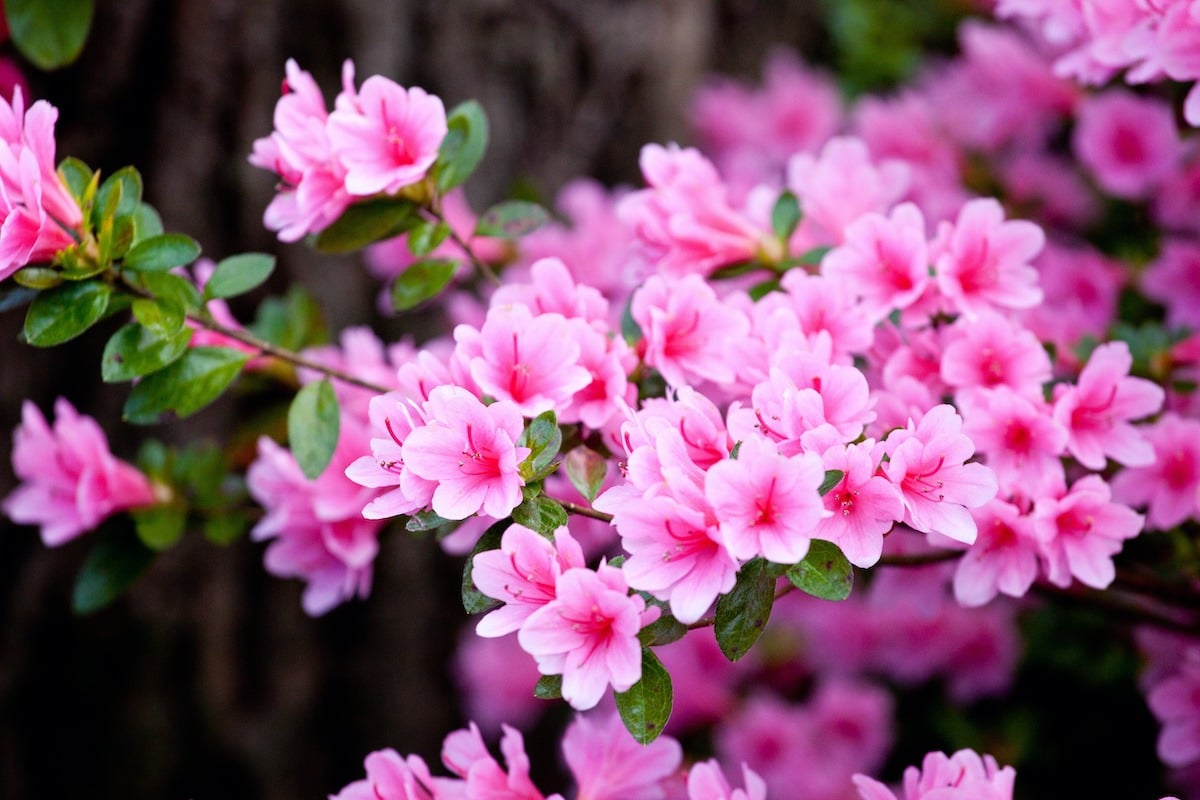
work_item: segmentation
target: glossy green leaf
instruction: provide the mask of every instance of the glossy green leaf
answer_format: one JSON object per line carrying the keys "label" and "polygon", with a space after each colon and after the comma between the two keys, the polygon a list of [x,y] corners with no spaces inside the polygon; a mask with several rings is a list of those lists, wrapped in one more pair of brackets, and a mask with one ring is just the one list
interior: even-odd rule
{"label": "glossy green leaf", "polygon": [[188,311],[195,313],[200,310],[200,294],[191,280],[171,272],[127,272],[124,273],[133,285],[140,288],[152,297],[168,301]]}
{"label": "glossy green leaf", "polygon": [[86,42],[92,21],[94,8],[92,0],[6,0],[4,8],[12,40],[22,54],[40,70],[52,70],[68,65],[78,58]]}
{"label": "glossy green leaf", "polygon": [[167,367],[146,377],[133,388],[124,406],[123,415],[126,421],[136,424],[153,424],[172,418],[183,418],[195,413],[213,402],[237,377],[249,356],[237,350],[215,347],[189,348],[184,356]]}
{"label": "glossy green leaf", "polygon": [[548,700],[562,699],[562,675],[556,674],[554,675],[544,675],[539,678],[534,688],[534,697],[539,699]]}
{"label": "glossy green leaf", "polygon": [[658,646],[668,644],[683,638],[688,632],[688,628],[677,620],[670,612],[669,605],[648,595],[644,595],[648,607],[656,604],[661,610],[660,617],[654,622],[642,628],[639,632],[639,641],[645,646]]}
{"label": "glossy green leaf", "polygon": [[332,254],[352,252],[368,245],[397,235],[420,221],[415,205],[407,200],[392,198],[381,198],[352,204],[336,221],[317,235],[314,245],[318,251]]}
{"label": "glossy green leaf", "polygon": [[844,471],[838,470],[826,470],[822,482],[819,487],[819,494],[823,496],[827,495],[834,488],[841,482],[845,475]]}
{"label": "glossy green leaf", "polygon": [[467,614],[479,614],[499,606],[501,602],[479,591],[472,578],[473,561],[476,555],[499,548],[503,534],[511,524],[512,520],[506,519],[495,523],[487,529],[477,542],[465,562],[461,590],[463,606]]}
{"label": "glossy green leaf", "polygon": [[766,569],[766,563],[759,557],[741,566],[733,589],[718,599],[716,613],[714,631],[720,650],[732,661],[736,661],[747,653],[760,636],[768,621],[774,602],[775,581]]}
{"label": "glossy green leaf", "polygon": [[603,486],[607,473],[608,462],[602,455],[583,445],[579,445],[567,453],[563,461],[563,468],[568,478],[577,491],[590,502],[594,501]]}
{"label": "glossy green leaf", "polygon": [[14,282],[21,286],[32,289],[39,290],[51,289],[63,283],[64,277],[60,271],[45,267],[26,266],[12,275]]}
{"label": "glossy green leaf", "polygon": [[102,379],[106,382],[122,382],[153,373],[179,359],[186,351],[192,335],[192,328],[183,328],[174,335],[162,336],[138,323],[130,323],[121,328],[109,339],[101,359]]}
{"label": "glossy green leaf", "polygon": [[138,298],[133,301],[131,310],[136,320],[159,336],[170,337],[180,333],[185,325],[186,315],[182,305],[170,299],[146,298]]}
{"label": "glossy green leaf", "polygon": [[255,289],[267,280],[275,268],[276,260],[274,256],[261,253],[246,253],[228,257],[219,261],[204,288],[203,295],[205,299],[234,297]]}
{"label": "glossy green leaf", "polygon": [[558,454],[562,441],[562,435],[557,423],[556,413],[552,410],[547,410],[530,421],[518,439],[518,445],[530,448],[531,452],[520,466],[521,477],[528,482],[544,477],[553,467],[553,460]]}
{"label": "glossy green leaf", "polygon": [[414,256],[421,258],[429,254],[447,239],[450,234],[451,230],[446,223],[423,220],[410,230],[407,237],[407,244],[410,251]]}
{"label": "glossy green leaf", "polygon": [[118,217],[132,215],[140,204],[143,191],[143,184],[140,174],[132,167],[125,167],[115,172],[101,183],[97,192],[94,208],[105,217]]}
{"label": "glossy green leaf", "polygon": [[662,732],[670,716],[673,700],[673,691],[670,676],[659,660],[649,648],[642,648],[642,676],[628,691],[615,693],[615,700],[622,722],[635,740],[644,745],[654,741]]}
{"label": "glossy green leaf", "polygon": [[75,582],[72,598],[72,610],[78,614],[89,614],[104,608],[128,589],[153,561],[154,553],[141,542],[133,531],[123,526],[109,526],[94,537],[95,544],[83,564]]}
{"label": "glossy green leaf", "polygon": [[85,331],[105,315],[112,292],[111,285],[100,281],[68,283],[41,293],[32,302],[27,312],[24,324],[24,336],[30,344],[41,347],[52,346],[71,340]]}
{"label": "glossy green leaf", "polygon": [[405,525],[406,530],[410,532],[418,533],[436,530],[455,523],[457,521],[444,518],[432,511],[424,511],[411,515]]}
{"label": "glossy green leaf", "polygon": [[799,589],[821,599],[837,601],[846,599],[850,595],[853,584],[853,570],[852,566],[837,546],[830,542],[814,539],[804,560],[786,570],[786,576],[791,583]]}
{"label": "glossy green leaf", "polygon": [[417,262],[411,265],[394,280],[391,289],[391,297],[394,308],[398,311],[407,310],[435,297],[443,291],[452,279],[458,265],[456,261],[443,259],[430,259]]}
{"label": "glossy green leaf", "polygon": [[183,535],[186,529],[187,509],[182,502],[155,505],[146,509],[135,510],[132,514],[138,538],[150,549],[158,551],[164,550],[174,545]]}
{"label": "glossy green leaf", "polygon": [[486,116],[478,102],[469,99],[452,109],[447,116],[448,131],[442,142],[434,169],[435,181],[438,189],[443,193],[465,182],[473,173],[482,159],[487,147],[489,136],[489,128]]}
{"label": "glossy green leaf", "polygon": [[789,239],[800,223],[802,216],[798,200],[795,194],[789,190],[784,190],[777,199],[772,209],[771,216],[772,229],[776,237],[785,242]]}
{"label": "glossy green leaf", "polygon": [[292,285],[284,297],[270,297],[260,303],[254,320],[249,329],[259,338],[284,348],[296,351],[323,341],[324,327],[320,308],[311,295],[300,285]]}
{"label": "glossy green leaf", "polygon": [[539,495],[525,500],[513,510],[513,521],[522,525],[545,536],[550,537],[559,528],[567,525],[568,515],[564,507],[556,501],[543,495]]}
{"label": "glossy green leaf", "polygon": [[91,168],[85,163],[75,157],[67,157],[61,161],[57,169],[57,173],[76,201],[82,206],[90,183],[94,174]]}
{"label": "glossy green leaf", "polygon": [[131,244],[135,245],[143,241],[160,235],[164,233],[164,229],[160,215],[153,207],[143,202],[139,204],[130,217],[133,224],[133,239]]}
{"label": "glossy green leaf", "polygon": [[290,405],[288,416],[288,441],[292,453],[305,476],[310,480],[314,480],[321,475],[330,462],[337,444],[340,427],[339,406],[331,383],[325,378],[302,387]]}
{"label": "glossy green leaf", "polygon": [[240,539],[249,528],[250,523],[245,514],[227,511],[222,513],[206,518],[202,526],[203,534],[208,541],[220,546],[226,546]]}
{"label": "glossy green leaf", "polygon": [[540,205],[528,201],[510,200],[491,207],[479,219],[475,232],[479,236],[511,239],[524,236],[545,224],[549,218],[547,211]]}
{"label": "glossy green leaf", "polygon": [[123,259],[123,265],[129,269],[145,272],[164,271],[190,264],[198,258],[201,252],[199,244],[193,239],[183,234],[167,233],[142,240],[132,247]]}

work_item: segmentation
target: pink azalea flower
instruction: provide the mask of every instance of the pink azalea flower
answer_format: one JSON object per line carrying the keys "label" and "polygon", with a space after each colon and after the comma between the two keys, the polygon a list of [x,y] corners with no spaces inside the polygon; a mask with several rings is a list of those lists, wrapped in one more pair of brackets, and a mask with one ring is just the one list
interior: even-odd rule
{"label": "pink azalea flower", "polygon": [[566,570],[585,566],[583,551],[565,526],[555,531],[554,542],[519,524],[513,524],[503,535],[500,548],[477,554],[473,560],[472,577],[478,589],[485,595],[504,602],[503,606],[490,612],[476,626],[478,636],[497,637],[516,631],[537,610],[555,599],[557,578]]}
{"label": "pink azalea flower", "polygon": [[498,519],[506,517],[521,501],[521,487],[525,484],[518,472],[518,465],[530,452],[529,448],[514,445],[524,428],[520,412],[512,403],[502,401],[486,406],[467,390],[454,386],[440,386],[432,389],[426,408],[426,424],[413,430],[404,440],[401,450],[403,465],[415,475],[437,483],[431,501],[434,512],[447,519],[463,519],[479,512]]}
{"label": "pink azalea flower", "polygon": [[30,263],[49,262],[60,251],[75,244],[82,222],[82,211],[56,172],[54,129],[58,114],[57,109],[44,101],[37,101],[26,111],[22,92],[16,89],[10,102],[0,99],[0,219],[0,281]]}
{"label": "pink azalea flower", "polygon": [[1049,357],[1042,345],[1030,331],[998,314],[986,310],[973,317],[962,317],[946,330],[940,377],[949,385],[957,390],[957,397],[964,395],[963,389],[1004,387],[1027,399],[1039,401],[1042,397],[1042,385],[1051,379],[1051,365]]}
{"label": "pink azalea flower", "polygon": [[575,780],[578,800],[664,800],[663,782],[677,771],[682,758],[682,750],[678,742],[668,736],[661,736],[648,745],[640,745],[629,734],[616,713],[600,718],[577,715],[566,731],[562,744],[564,758]]}
{"label": "pink azalea flower", "polygon": [[826,143],[818,156],[799,154],[789,160],[786,185],[800,198],[804,219],[796,235],[813,244],[836,244],[844,242],[847,226],[868,212],[885,213],[904,195],[909,183],[909,169],[899,161],[885,160],[877,164],[872,161],[864,143],[854,137],[835,137]]}
{"label": "pink azalea flower", "polygon": [[1005,385],[990,389],[980,389],[968,393],[960,403],[964,422],[963,431],[973,442],[995,474],[1001,494],[1016,494],[1031,499],[1060,490],[1065,484],[1065,474],[1061,458],[1065,454],[1067,431],[1052,416],[1049,408],[1042,400],[1030,401]]}
{"label": "pink azalea flower", "polygon": [[749,329],[749,322],[744,314],[721,303],[710,286],[699,275],[689,275],[670,283],[658,276],[651,277],[633,297],[631,313],[645,336],[645,363],[659,370],[669,385],[679,386],[701,379],[719,383],[733,380],[734,373],[725,355],[730,342],[745,336]]}
{"label": "pink azalea flower", "polygon": [[1040,544],[1035,534],[1031,517],[1022,514],[1016,506],[1000,500],[993,500],[972,512],[978,531],[976,541],[958,562],[954,580],[954,594],[959,603],[967,607],[983,606],[999,592],[1013,597],[1024,597],[1037,575],[1037,560]]}
{"label": "pink azalea flower", "polygon": [[718,521],[725,546],[735,558],[747,560],[760,555],[773,563],[792,564],[801,561],[807,552],[819,520],[832,514],[823,507],[818,490],[825,474],[819,457],[811,453],[787,457],[780,455],[772,443],[760,437],[742,441],[737,459],[727,459],[712,466],[705,476],[705,495]]}
{"label": "pink azalea flower", "polygon": [[506,283],[495,290],[490,301],[492,306],[520,304],[526,306],[535,314],[555,313],[570,319],[577,318],[595,324],[598,330],[603,332],[608,330],[609,302],[602,293],[591,285],[577,283],[566,264],[558,257],[549,257],[536,260],[529,268],[529,284]]}
{"label": "pink azalea flower", "polygon": [[874,212],[866,214],[846,226],[844,243],[826,255],[821,264],[822,274],[845,285],[862,299],[863,305],[873,321],[883,320],[893,309],[902,309],[914,303],[921,295],[929,282],[929,259],[924,220],[919,209],[909,202],[895,207],[887,218]]}
{"label": "pink azalea flower", "polygon": [[1142,432],[1155,450],[1155,462],[1143,467],[1125,468],[1112,479],[1113,496],[1121,502],[1133,506],[1148,506],[1147,528],[1167,531],[1197,514],[1197,499],[1200,494],[1200,421],[1180,417],[1172,413],[1166,413],[1155,423],[1141,428]]}
{"label": "pink azalea flower", "polygon": [[1112,557],[1120,551],[1124,540],[1135,537],[1142,530],[1144,518],[1128,507],[1111,501],[1110,487],[1099,475],[1091,474],[1080,479],[1060,498],[1042,498],[1037,501],[1033,513],[1034,529],[1042,544],[1042,554],[1047,563],[1047,578],[1055,585],[1066,588],[1073,577],[1089,587],[1100,589],[1106,588],[1114,581],[1115,573]]}
{"label": "pink azalea flower", "polygon": [[[963,749],[948,757],[942,751],[927,754],[920,769],[911,766],[905,769],[902,800],[1012,800],[1016,773],[1012,767],[1001,768],[990,754],[981,757],[973,751]],[[854,776],[853,781],[862,800],[898,800],[897,795],[880,782],[861,774]]]}
{"label": "pink azalea flower", "polygon": [[450,771],[465,780],[465,797],[472,798],[503,800],[549,800],[535,786],[529,776],[530,764],[520,732],[508,725],[503,726],[503,735],[500,744],[508,769],[504,770],[488,751],[477,726],[472,722],[467,729],[456,730],[445,738],[442,751],[442,761]]}
{"label": "pink azalea flower", "polygon": [[688,772],[687,788],[688,800],[767,800],[767,784],[752,770],[743,763],[742,768],[744,789],[732,789],[716,759],[710,760],[694,764]]}
{"label": "pink azalea flower", "polygon": [[722,266],[751,259],[772,237],[730,206],[724,184],[711,163],[695,149],[649,144],[643,147],[639,161],[643,176],[649,188],[632,193],[621,200],[617,209],[620,219],[633,230],[641,251],[655,271],[666,277],[679,278],[692,274],[705,275]]}
{"label": "pink azalea flower", "polygon": [[780,164],[797,152],[815,151],[837,130],[841,114],[840,95],[831,77],[806,66],[790,51],[781,49],[770,53],[764,66],[763,87],[758,97],[759,123],[748,126],[757,136],[761,136],[763,146],[774,162]]}
{"label": "pink azalea flower", "polygon": [[854,291],[847,282],[832,280],[819,275],[809,275],[803,270],[790,270],[779,280],[785,293],[772,295],[786,300],[787,306],[795,312],[800,331],[811,341],[825,333],[829,336],[835,359],[849,362],[849,354],[865,352],[873,341],[873,323],[863,307],[854,300]]}
{"label": "pink azalea flower", "polygon": [[446,796],[443,791],[461,789],[462,781],[432,777],[426,764],[420,757],[414,755],[404,758],[391,748],[370,753],[365,759],[366,779],[350,783],[336,795],[331,796],[330,800],[432,800]]}
{"label": "pink azalea flower", "polygon": [[814,537],[836,543],[851,563],[862,568],[873,566],[881,557],[884,536],[905,513],[899,492],[886,478],[876,473],[877,465],[871,454],[874,442],[868,440],[860,444],[834,446],[824,451],[822,458],[824,470],[838,470],[844,473],[843,478],[821,499],[829,515],[819,520]]}
{"label": "pink azalea flower", "polygon": [[1040,340],[1057,344],[1060,363],[1070,363],[1070,351],[1086,334],[1100,340],[1116,317],[1118,296],[1125,277],[1125,267],[1096,251],[1083,247],[1067,247],[1049,243],[1034,263],[1039,272],[1039,283],[1044,291],[1044,301],[1039,305],[1020,313],[1016,318]]}
{"label": "pink azalea flower", "polygon": [[1072,143],[1077,158],[1091,173],[1102,189],[1117,197],[1134,200],[1146,197],[1176,170],[1183,153],[1172,109],[1166,102],[1150,97],[1142,97],[1121,89],[1111,89],[1081,101],[1079,105]]}
{"label": "pink azalea flower", "polygon": [[1148,267],[1142,276],[1141,286],[1147,296],[1163,304],[1167,310],[1166,322],[1173,327],[1187,327],[1195,330],[1200,328],[1200,246],[1195,239],[1172,237],[1165,240],[1158,256]]}
{"label": "pink azalea flower", "polygon": [[453,660],[453,677],[461,702],[461,709],[467,717],[476,721],[483,732],[490,737],[500,734],[502,724],[506,722],[518,726],[532,725],[547,708],[547,704],[533,695],[540,676],[535,663],[521,647],[515,636],[484,638],[467,629],[459,637]]}
{"label": "pink azalea flower", "polygon": [[991,307],[1023,309],[1035,306],[1042,300],[1042,292],[1037,286],[1037,272],[1029,263],[1042,248],[1045,237],[1040,227],[1026,220],[1004,220],[1004,211],[996,200],[988,198],[973,200],[963,206],[954,224],[943,222],[932,249],[938,289],[955,308],[971,317]]}
{"label": "pink azalea flower", "polygon": [[963,463],[974,453],[974,444],[961,433],[962,421],[952,406],[941,405],[932,409],[915,425],[910,421],[908,428],[893,432],[883,444],[890,458],[883,470],[900,492],[905,506],[904,521],[918,531],[938,533],[968,544],[975,540],[976,528],[968,509],[979,507],[995,496],[997,489],[994,473],[983,465]]}
{"label": "pink azalea flower", "polygon": [[655,652],[670,675],[673,686],[673,700],[671,714],[666,727],[667,732],[681,733],[717,723],[734,709],[740,701],[737,691],[738,667],[721,652],[711,627],[692,631],[677,641],[655,648]]}
{"label": "pink azalea flower", "polygon": [[337,605],[356,596],[365,597],[370,590],[381,522],[363,518],[362,510],[377,494],[377,490],[359,485],[344,476],[348,466],[367,446],[367,430],[357,420],[343,413],[338,444],[329,465],[314,482],[306,479],[291,453],[264,436],[258,442],[258,457],[246,473],[249,493],[267,512],[250,533],[255,541],[271,540],[263,559],[267,571],[279,577],[298,577],[308,582],[301,601],[306,614],[319,617]]}
{"label": "pink azalea flower", "polygon": [[1128,347],[1123,341],[1105,343],[1096,348],[1083,369],[1075,386],[1060,384],[1056,387],[1053,416],[1068,432],[1067,450],[1082,464],[1092,470],[1102,470],[1105,466],[1107,456],[1127,466],[1146,466],[1153,462],[1154,450],[1145,437],[1128,422],[1154,414],[1161,408],[1164,398],[1164,390],[1150,381],[1128,376],[1133,361]]}
{"label": "pink azalea flower", "polygon": [[1174,767],[1183,767],[1200,760],[1200,647],[1193,646],[1188,648],[1174,671],[1151,688],[1147,697],[1149,707],[1163,726],[1158,739],[1158,755],[1165,764]]}
{"label": "pink azalea flower", "polygon": [[568,320],[573,337],[580,349],[578,365],[588,373],[590,382],[574,393],[567,404],[558,411],[559,423],[581,422],[592,430],[600,430],[617,418],[625,408],[637,403],[637,387],[628,380],[628,374],[636,367],[637,356],[621,336],[607,336],[578,319]]}
{"label": "pink azalea flower", "polygon": [[32,401],[25,401],[22,406],[22,422],[15,430],[12,457],[13,470],[21,483],[3,502],[2,509],[15,523],[41,526],[41,537],[46,546],[58,546],[95,528],[107,517],[122,510],[151,505],[156,502],[155,492],[149,479],[133,466],[112,456],[104,433],[93,418],[79,414],[64,397],[55,401],[55,420],[52,427]]}
{"label": "pink azalea flower", "polygon": [[366,79],[358,93],[356,103],[343,103],[329,116],[327,130],[331,149],[346,170],[345,186],[350,195],[367,196],[381,192],[393,194],[402,188],[421,181],[436,159],[440,145],[448,130],[444,105],[440,99],[417,87],[407,89],[384,77],[375,75]]}
{"label": "pink azalea flower", "polygon": [[620,570],[602,563],[596,572],[578,567],[562,571],[556,582],[555,599],[538,609],[525,620],[518,633],[520,645],[535,658],[543,675],[562,674],[562,697],[576,709],[585,710],[594,707],[610,684],[617,691],[626,691],[641,678],[641,647],[637,637],[640,629],[658,615],[658,609],[647,610],[641,596],[628,594],[628,586]]}
{"label": "pink azalea flower", "polygon": [[397,516],[412,514],[429,506],[436,486],[435,482],[418,476],[405,466],[402,449],[405,438],[416,428],[423,424],[420,413],[398,393],[394,392],[372,398],[369,408],[371,427],[370,454],[359,457],[346,468],[346,477],[362,486],[389,490],[369,502],[361,511],[365,519],[385,519]]}

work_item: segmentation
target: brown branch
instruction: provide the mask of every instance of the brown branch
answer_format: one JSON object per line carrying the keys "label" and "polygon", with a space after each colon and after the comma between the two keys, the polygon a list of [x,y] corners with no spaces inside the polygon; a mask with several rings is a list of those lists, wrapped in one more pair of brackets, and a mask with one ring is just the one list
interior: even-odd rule
{"label": "brown branch", "polygon": [[587,506],[583,506],[572,502],[562,500],[558,501],[564,508],[569,513],[597,520],[604,522],[611,523],[613,519],[612,515],[599,511]]}
{"label": "brown branch", "polygon": [[444,224],[449,232],[448,238],[463,251],[476,271],[495,286],[500,286],[502,282],[494,270],[476,255],[470,244],[457,233],[441,213],[433,208],[426,207],[422,209],[435,221]]}
{"label": "brown branch", "polygon": [[954,560],[962,556],[967,551],[951,550],[941,550],[932,552],[909,554],[895,554],[882,556],[878,562],[878,566],[915,567],[936,564]]}
{"label": "brown branch", "polygon": [[1063,588],[1040,582],[1032,590],[1041,595],[1098,608],[1135,623],[1146,624],[1172,631],[1193,635],[1200,634],[1200,619],[1177,609],[1164,609],[1140,599],[1111,590],[1100,591],[1077,586]]}

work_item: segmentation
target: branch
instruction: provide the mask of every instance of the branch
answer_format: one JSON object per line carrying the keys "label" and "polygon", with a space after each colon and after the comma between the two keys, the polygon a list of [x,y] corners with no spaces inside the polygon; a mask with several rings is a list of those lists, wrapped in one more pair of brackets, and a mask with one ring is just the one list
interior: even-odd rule
{"label": "branch", "polygon": [[1061,599],[1102,609],[1131,622],[1150,625],[1172,631],[1193,635],[1200,634],[1200,620],[1190,614],[1186,621],[1177,609],[1164,609],[1141,600],[1112,590],[1099,591],[1073,586],[1065,589],[1044,583],[1038,583],[1032,588],[1036,593],[1049,597]]}
{"label": "branch", "polygon": [[446,225],[449,232],[448,238],[465,253],[468,259],[476,271],[495,286],[500,286],[502,282],[494,270],[477,256],[469,243],[459,235],[440,212],[432,208],[426,207],[422,209],[435,221]]}
{"label": "branch", "polygon": [[572,502],[559,500],[559,502],[567,512],[573,514],[609,523],[611,523],[613,518],[612,515],[594,509],[587,506],[583,506]]}
{"label": "branch", "polygon": [[940,550],[931,552],[910,554],[895,554],[882,556],[878,562],[878,566],[912,567],[930,565],[954,560],[962,556],[966,551],[952,550]]}

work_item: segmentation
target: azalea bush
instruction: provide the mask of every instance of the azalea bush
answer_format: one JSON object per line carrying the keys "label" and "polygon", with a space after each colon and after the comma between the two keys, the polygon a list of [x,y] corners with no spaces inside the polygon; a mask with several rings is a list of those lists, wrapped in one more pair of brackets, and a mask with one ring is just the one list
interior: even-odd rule
{"label": "azalea bush", "polygon": [[[346,65],[335,98],[295,61],[287,61],[272,130],[247,146],[250,162],[279,181],[262,223],[280,239],[332,254],[362,251],[388,315],[423,311],[440,326],[391,343],[364,326],[319,341],[318,300],[302,289],[262,300],[251,317],[230,308],[273,276],[271,253],[204,254],[203,243],[165,227],[134,166],[104,173],[56,150],[56,108],[17,84],[0,108],[0,307],[24,315],[23,339],[34,348],[101,336],[103,381],[127,386],[122,429],[106,431],[65,397],[49,413],[28,402],[15,432],[11,463],[20,483],[2,509],[52,546],[90,543],[71,601],[81,615],[116,603],[147,567],[186,537],[261,550],[266,574],[305,583],[299,612],[315,617],[370,598],[381,537],[419,536],[462,566],[460,618],[470,620],[454,660],[467,720],[445,736],[441,768],[388,748],[365,754],[364,773],[317,791],[339,800],[442,798],[1012,798],[1113,781],[1054,773],[1128,751],[1145,796],[1200,796],[1200,550],[1200,408],[1196,397],[1200,347],[1200,93],[1200,6],[1189,2],[1082,7],[999,0],[992,13],[960,20],[957,53],[888,90],[845,95],[834,77],[781,50],[768,58],[760,84],[713,77],[690,102],[696,146],[651,142],[640,149],[641,186],[610,188],[580,177],[546,207],[522,196],[475,211],[463,190],[488,152],[488,114],[473,100],[448,108],[438,96]],[[203,411],[226,392],[281,407],[282,424],[222,444],[164,442],[155,431]],[[521,729],[550,729],[566,766],[559,785],[533,778],[557,755],[526,751]],[[140,441],[134,462],[112,455],[109,437]],[[1139,709],[1078,706],[1141,692]],[[54,19],[13,28],[24,48]],[[1076,682],[1094,693],[1057,695]]]}

